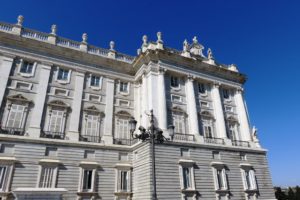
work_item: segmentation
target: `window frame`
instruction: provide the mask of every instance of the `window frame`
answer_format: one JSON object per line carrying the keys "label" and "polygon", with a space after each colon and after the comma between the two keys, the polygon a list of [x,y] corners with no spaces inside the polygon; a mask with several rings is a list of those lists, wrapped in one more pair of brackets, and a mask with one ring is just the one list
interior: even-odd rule
{"label": "window frame", "polygon": [[[246,164],[246,165],[241,164],[241,173],[244,189],[246,191],[256,191],[258,189],[257,186],[257,182],[256,178],[255,171],[252,166]],[[248,176],[247,175],[248,172]],[[246,178],[248,177],[248,179]]]}
{"label": "window frame", "polygon": [[[97,172],[97,164],[93,162],[90,163],[86,162],[81,162],[80,169],[80,178],[78,188],[78,192],[87,193],[94,193],[96,189],[95,184],[96,184]],[[84,185],[85,171],[90,171],[92,172],[91,177],[91,188],[89,189],[84,189]]]}
{"label": "window frame", "polygon": [[[39,167],[39,172],[36,187],[39,188],[56,188],[57,184],[57,180],[59,168],[60,161],[56,160],[48,159],[43,159],[39,161],[40,166]],[[47,168],[52,168],[53,172],[52,173],[52,177],[51,186],[49,187],[41,187],[41,183],[43,175],[43,170]]]}
{"label": "window frame", "polygon": [[4,180],[1,180],[1,176],[2,172],[0,175],[0,181],[2,185],[2,187],[0,189],[0,193],[5,193],[10,191],[11,184],[13,172],[14,170],[16,159],[13,157],[5,157],[5,159],[1,159],[3,157],[0,157],[0,165],[2,167],[6,167],[5,175]]}
{"label": "window frame", "polygon": [[[56,81],[62,84],[65,84],[70,83],[71,75],[72,71],[73,70],[62,67],[57,67],[56,76]],[[60,74],[60,70],[68,71],[68,75],[66,79],[61,79],[59,78]]]}
{"label": "window frame", "polygon": [[[208,94],[208,89],[207,84],[200,82],[198,82],[198,93],[202,96],[207,96]],[[204,92],[201,92],[200,90],[201,86],[199,85],[202,85],[204,90]]]}
{"label": "window frame", "polygon": [[[20,74],[22,76],[27,78],[32,77],[34,76],[37,65],[37,62],[29,61],[22,59],[20,59],[20,61],[18,69],[18,74]],[[22,72],[22,68],[24,67],[25,63],[30,64],[30,63],[32,64],[32,68],[30,73],[26,72]]]}
{"label": "window frame", "polygon": [[[187,134],[186,119],[186,115],[183,111],[179,110],[172,110],[172,121],[175,128],[174,129],[175,134]],[[180,125],[182,129],[183,130],[176,130],[179,129],[181,128],[175,125],[177,124],[182,124]],[[176,119],[176,117],[180,117],[182,119]]]}
{"label": "window frame", "polygon": [[[222,164],[218,165],[213,166],[213,173],[215,188],[216,191],[227,191],[229,190],[228,185],[227,171],[224,165]],[[218,175],[218,171],[222,172],[221,173],[221,177],[220,175],[219,177],[220,173]],[[221,180],[221,184],[220,182]]]}
{"label": "window frame", "polygon": [[[89,81],[89,87],[94,90],[98,90],[102,89],[103,77],[103,76],[96,75],[94,74],[90,74]],[[94,85],[92,84],[93,78],[93,77],[98,78],[99,78],[99,85]]]}
{"label": "window frame", "polygon": [[[170,79],[170,87],[175,90],[180,90],[181,89],[180,78],[177,76],[172,76],[171,74]],[[172,83],[177,83],[177,86],[173,86],[175,85]]]}
{"label": "window frame", "polygon": [[[179,165],[179,174],[180,184],[181,192],[196,191],[195,180],[195,173],[194,168],[195,162],[192,160],[181,159],[178,161]],[[184,169],[189,169],[189,177],[190,187],[186,187],[185,183],[184,173]]]}
{"label": "window frame", "polygon": [[[129,95],[130,93],[130,82],[126,81],[119,80],[118,83],[118,93],[122,95]],[[121,85],[124,85],[126,82],[127,86],[127,91],[122,91],[121,89]]]}
{"label": "window frame", "polygon": [[[132,191],[132,186],[131,182],[132,178],[132,165],[128,163],[117,163],[115,166],[115,195],[118,196],[127,195],[125,196],[131,195]],[[127,180],[126,182],[127,186],[127,190],[121,190],[121,176],[121,172],[126,172],[127,174]]]}

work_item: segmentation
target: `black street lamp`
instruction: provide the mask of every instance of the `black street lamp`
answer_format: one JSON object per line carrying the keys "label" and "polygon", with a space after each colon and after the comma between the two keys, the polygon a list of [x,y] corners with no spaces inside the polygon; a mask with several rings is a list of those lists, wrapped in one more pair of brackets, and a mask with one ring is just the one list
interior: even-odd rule
{"label": "black street lamp", "polygon": [[[133,117],[130,121],[129,120],[131,137],[135,139],[139,139],[143,141],[149,141],[152,145],[152,155],[151,153],[152,158],[152,162],[153,186],[152,184],[153,189],[152,198],[153,200],[157,200],[156,185],[156,181],[155,162],[155,142],[160,143],[160,144],[164,142],[170,140],[163,136],[163,131],[159,128],[154,126],[154,119],[153,110],[151,110],[150,113],[150,126],[147,131],[145,128],[141,126],[138,128],[141,133],[142,134],[133,134],[136,129],[136,126],[137,122]],[[172,125],[168,125],[169,134],[172,140],[173,140],[174,134],[174,128],[176,128]]]}

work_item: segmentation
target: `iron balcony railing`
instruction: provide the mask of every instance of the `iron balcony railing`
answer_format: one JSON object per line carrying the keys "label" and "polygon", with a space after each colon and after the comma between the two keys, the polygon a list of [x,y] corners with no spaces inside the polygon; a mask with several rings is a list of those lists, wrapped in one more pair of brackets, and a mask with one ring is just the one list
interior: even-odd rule
{"label": "iron balcony railing", "polygon": [[207,137],[204,137],[204,141],[205,143],[220,144],[224,145],[225,143],[224,139],[222,138]]}
{"label": "iron balcony railing", "polygon": [[44,138],[59,139],[63,139],[65,138],[65,134],[62,132],[45,131],[44,131],[41,132],[41,137]]}
{"label": "iron balcony railing", "polygon": [[101,142],[101,137],[99,136],[83,135],[80,135],[79,140],[85,142],[102,143]]}
{"label": "iron balcony railing", "polygon": [[122,145],[126,145],[130,146],[136,144],[138,141],[138,139],[128,139],[118,138],[114,138],[113,140],[114,144]]}
{"label": "iron balcony railing", "polygon": [[15,135],[19,135],[23,136],[25,133],[25,132],[24,128],[7,127],[0,127],[0,133],[3,134]]}
{"label": "iron balcony railing", "polygon": [[250,143],[247,141],[233,140],[232,141],[232,145],[234,146],[249,147],[250,147]]}
{"label": "iron balcony railing", "polygon": [[195,139],[194,135],[188,134],[183,134],[177,133],[174,135],[174,139],[172,140],[177,141],[187,141],[194,142],[195,140]]}

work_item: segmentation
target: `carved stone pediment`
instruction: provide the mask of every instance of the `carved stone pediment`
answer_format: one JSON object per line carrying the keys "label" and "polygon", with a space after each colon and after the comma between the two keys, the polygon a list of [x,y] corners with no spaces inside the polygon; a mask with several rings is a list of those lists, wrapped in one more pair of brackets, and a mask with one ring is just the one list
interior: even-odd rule
{"label": "carved stone pediment", "polygon": [[116,115],[129,117],[132,115],[126,111],[120,110],[122,111],[117,112]]}
{"label": "carved stone pediment", "polygon": [[65,108],[69,108],[70,106],[66,103],[62,102],[64,101],[56,100],[52,100],[54,101],[48,102],[48,106],[53,106]]}
{"label": "carved stone pediment", "polygon": [[104,113],[97,108],[97,107],[93,105],[94,106],[90,106],[83,109],[85,112],[89,112],[99,114],[102,116],[104,116]]}
{"label": "carved stone pediment", "polygon": [[13,101],[18,101],[27,103],[31,103],[32,101],[28,99],[21,94],[16,94],[18,95],[12,95],[7,97],[8,100]]}
{"label": "carved stone pediment", "polygon": [[209,111],[203,111],[201,112],[200,113],[201,117],[214,119],[213,113],[212,115]]}

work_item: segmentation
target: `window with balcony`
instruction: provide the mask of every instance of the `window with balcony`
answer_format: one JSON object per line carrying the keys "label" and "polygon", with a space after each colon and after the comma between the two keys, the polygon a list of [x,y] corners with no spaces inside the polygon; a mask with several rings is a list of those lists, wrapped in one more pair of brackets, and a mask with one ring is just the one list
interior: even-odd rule
{"label": "window with balcony", "polygon": [[47,112],[46,121],[43,132],[42,131],[41,137],[51,138],[58,139],[64,139],[64,135],[66,119],[69,108],[67,104],[63,102],[58,100],[55,100],[48,103],[48,107]]}
{"label": "window with balcony", "polygon": [[180,79],[178,77],[172,76],[171,77],[171,81],[170,79],[171,82],[170,83],[171,87],[176,89],[180,88]]}
{"label": "window with balcony", "polygon": [[132,140],[130,135],[129,126],[129,122],[131,118],[131,116],[128,112],[124,111],[119,111],[119,112],[115,114],[115,126],[114,142],[115,144],[126,145],[131,145],[137,140]]}
{"label": "window with balcony", "polygon": [[92,107],[85,108],[84,111],[84,123],[83,121],[84,128],[82,129],[81,138],[79,138],[83,141],[89,142],[93,142],[100,143],[101,141],[101,128],[104,115],[103,113],[94,106],[90,106]]}
{"label": "window with balcony", "polygon": [[172,116],[173,120],[173,124],[175,127],[175,134],[184,134],[186,133],[185,120],[185,114],[183,112],[177,111],[173,111]]}
{"label": "window with balcony", "polygon": [[7,103],[4,112],[2,120],[2,126],[0,126],[1,133],[3,133],[15,135],[24,135],[24,129],[28,112],[28,108],[31,101],[30,101],[21,95],[13,95],[15,96],[11,96],[7,97]]}

